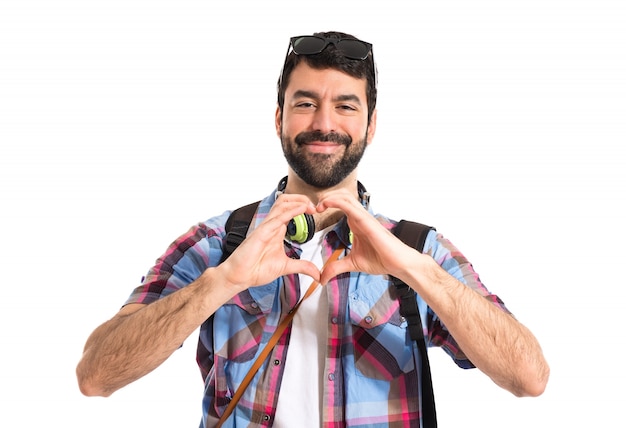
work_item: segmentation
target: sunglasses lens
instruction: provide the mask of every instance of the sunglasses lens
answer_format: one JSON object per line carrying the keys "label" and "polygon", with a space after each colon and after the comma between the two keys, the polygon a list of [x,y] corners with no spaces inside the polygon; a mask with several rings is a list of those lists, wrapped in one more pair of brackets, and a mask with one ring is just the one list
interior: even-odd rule
{"label": "sunglasses lens", "polygon": [[[301,55],[312,55],[322,52],[329,42],[327,39],[314,36],[303,36],[292,39],[292,46],[295,53]],[[369,45],[361,41],[357,40],[344,39],[336,42],[337,48],[347,57],[351,59],[364,60],[366,59],[370,51]]]}
{"label": "sunglasses lens", "polygon": [[312,36],[303,36],[305,37],[300,37],[293,40],[292,45],[294,52],[300,55],[310,55],[320,53],[326,45],[326,41],[320,38]]}
{"label": "sunglasses lens", "polygon": [[360,41],[356,40],[341,40],[336,46],[343,52],[345,56],[351,59],[365,60],[369,54],[370,48],[364,43]]}

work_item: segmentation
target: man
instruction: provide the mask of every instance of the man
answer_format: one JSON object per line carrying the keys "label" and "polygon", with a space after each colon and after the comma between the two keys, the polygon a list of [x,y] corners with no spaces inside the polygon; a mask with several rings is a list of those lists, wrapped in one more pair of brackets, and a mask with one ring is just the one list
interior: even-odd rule
{"label": "man", "polygon": [[[399,311],[390,276],[403,280],[416,291],[428,345],[442,347],[461,368],[478,367],[498,385],[518,396],[538,396],[544,391],[550,371],[535,336],[509,313],[500,299],[488,292],[467,260],[450,242],[432,230],[427,237],[423,254],[402,243],[390,231],[395,222],[370,210],[367,193],[357,179],[357,167],[376,130],[376,69],[371,45],[345,33],[331,32],[292,38],[279,80],[275,125],[289,166],[287,175],[273,192],[260,202],[246,238],[222,264],[227,212],[192,228],[169,247],[116,315],[96,329],[89,338],[76,371],[83,394],[107,396],[158,367],[201,325],[197,360],[206,383],[201,426],[278,426],[283,427],[356,426],[420,426],[422,416],[418,356]],[[322,284],[303,300],[272,349],[267,342],[303,296],[312,280]],[[306,224],[315,234],[298,241],[286,229],[303,213],[311,216]],[[260,352],[270,351],[256,372],[250,370]],[[249,372],[252,376],[249,385],[239,389]],[[235,393],[244,393],[240,401],[234,401]],[[226,411],[231,400],[238,404]],[[231,415],[218,422],[222,414]]]}

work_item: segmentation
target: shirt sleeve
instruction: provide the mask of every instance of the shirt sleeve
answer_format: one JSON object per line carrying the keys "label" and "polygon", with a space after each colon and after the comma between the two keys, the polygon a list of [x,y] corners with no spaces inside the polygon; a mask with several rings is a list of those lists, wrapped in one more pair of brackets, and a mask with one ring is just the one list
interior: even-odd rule
{"label": "shirt sleeve", "polygon": [[[501,299],[496,295],[491,293],[481,281],[479,276],[465,256],[447,239],[440,233],[431,231],[427,238],[424,248],[424,252],[431,255],[436,262],[451,275],[467,286],[478,293],[505,312],[511,314]],[[451,356],[458,366],[464,368],[474,368],[474,366],[459,347],[454,338],[436,314],[428,307],[428,329],[430,345],[441,347],[447,354]]]}
{"label": "shirt sleeve", "polygon": [[219,263],[222,255],[222,244],[224,233],[224,223],[228,213],[224,213],[220,216],[194,226],[170,244],[164,254],[157,259],[155,264],[150,268],[139,286],[133,290],[125,304],[136,303],[149,304],[186,286],[197,279],[207,268],[215,266]]}

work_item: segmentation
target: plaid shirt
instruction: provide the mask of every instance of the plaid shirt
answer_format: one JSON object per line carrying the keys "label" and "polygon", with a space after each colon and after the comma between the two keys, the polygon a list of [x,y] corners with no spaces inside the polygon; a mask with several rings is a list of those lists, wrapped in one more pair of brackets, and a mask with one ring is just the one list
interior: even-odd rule
{"label": "plaid shirt", "polygon": [[[400,315],[394,287],[387,277],[354,272],[340,275],[327,283],[328,303],[328,330],[324,374],[322,422],[324,427],[420,427],[419,352],[408,334],[406,322]],[[225,304],[200,327],[197,361],[205,383],[201,428],[214,426],[246,374],[282,319],[296,303],[300,296],[298,275],[288,275],[262,286],[249,288]],[[165,253],[149,271],[141,285],[134,290],[126,303],[149,303],[166,296],[194,281],[208,267],[216,266],[221,258],[225,223],[230,211],[193,227],[170,245]],[[272,427],[285,364],[287,360],[291,331],[288,327],[250,384],[224,427]],[[504,305],[498,297],[489,293],[465,257],[442,235],[431,230],[424,247],[424,252],[429,254],[449,273],[506,311]],[[428,346],[441,346],[462,369],[473,367],[437,316],[418,295],[418,305]],[[344,219],[326,236],[324,244],[324,262],[341,242],[350,250],[347,226]],[[250,227],[250,231],[265,218],[275,199],[273,194],[262,201]],[[285,241],[286,252],[289,257],[300,257],[299,245]],[[393,221],[377,214],[377,219],[389,230],[395,225]],[[301,390],[285,392],[307,397],[306,384]]]}

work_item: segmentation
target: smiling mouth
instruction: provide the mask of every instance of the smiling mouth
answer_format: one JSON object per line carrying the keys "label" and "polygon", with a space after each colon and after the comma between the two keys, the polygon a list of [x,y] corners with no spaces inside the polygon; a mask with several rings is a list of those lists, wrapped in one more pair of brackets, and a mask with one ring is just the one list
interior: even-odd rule
{"label": "smiling mouth", "polygon": [[348,146],[352,141],[349,135],[345,135],[333,132],[325,134],[319,131],[314,131],[310,132],[304,132],[298,135],[294,138],[294,142],[299,145],[307,144],[322,145],[326,144],[331,145],[343,145]]}
{"label": "smiling mouth", "polygon": [[326,142],[314,141],[312,142],[307,142],[302,144],[302,146],[305,146],[309,152],[314,153],[327,154],[331,154],[335,153],[338,149],[344,145],[339,143],[333,142]]}

